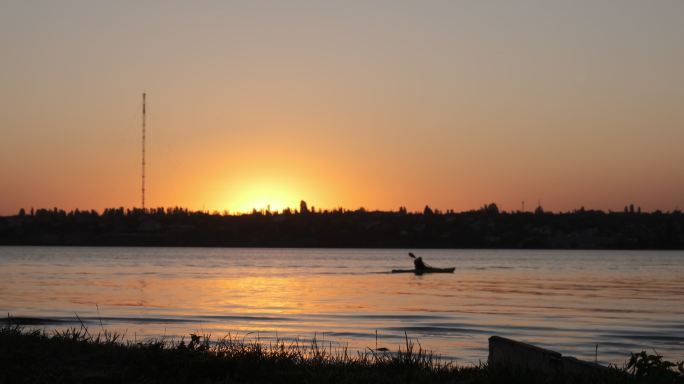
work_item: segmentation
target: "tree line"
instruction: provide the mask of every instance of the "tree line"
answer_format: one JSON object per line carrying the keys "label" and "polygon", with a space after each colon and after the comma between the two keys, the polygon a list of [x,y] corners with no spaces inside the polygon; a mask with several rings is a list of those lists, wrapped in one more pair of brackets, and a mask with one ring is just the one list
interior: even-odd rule
{"label": "tree line", "polygon": [[226,212],[193,211],[181,207],[142,209],[109,208],[103,211],[50,209],[22,210],[16,215],[0,217],[0,245],[83,245],[106,246],[237,246],[260,247],[351,247],[436,248],[591,249],[684,249],[684,215],[678,210],[667,212],[645,212],[631,204],[620,212],[578,209],[570,212],[547,212],[540,206],[533,211],[501,211],[495,203],[483,205],[480,209],[461,212],[436,210],[427,206],[420,212],[409,212],[404,206],[395,211],[371,211],[361,208],[354,210],[343,209],[323,210],[310,207],[303,200],[298,209],[286,209],[282,211],[256,210],[248,214],[230,214]]}

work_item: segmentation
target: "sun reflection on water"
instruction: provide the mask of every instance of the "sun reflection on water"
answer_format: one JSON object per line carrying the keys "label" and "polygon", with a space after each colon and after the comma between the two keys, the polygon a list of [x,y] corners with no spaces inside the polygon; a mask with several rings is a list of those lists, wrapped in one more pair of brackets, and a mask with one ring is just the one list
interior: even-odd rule
{"label": "sun reflection on water", "polygon": [[[678,334],[684,325],[683,253],[657,253],[649,257],[660,266],[645,265],[642,258],[609,253],[567,255],[560,253],[523,254],[499,251],[484,254],[470,251],[422,251],[432,264],[458,266],[454,275],[415,276],[410,274],[394,275],[386,272],[411,262],[397,250],[322,250],[107,248],[0,248],[0,310],[16,316],[31,316],[67,321],[63,323],[45,323],[48,327],[69,325],[76,313],[93,327],[123,330],[136,337],[178,337],[194,331],[220,336],[234,332],[262,337],[309,338],[316,334],[352,347],[364,348],[374,342],[376,329],[384,347],[397,348],[405,332],[419,339],[422,345],[444,355],[472,362],[486,359],[487,336],[495,334],[517,338],[552,347],[577,356],[593,356],[594,345],[600,343],[603,360],[618,361],[630,351],[656,346],[662,354],[681,354],[684,350],[684,339]],[[533,259],[555,258],[557,264],[538,263]]]}

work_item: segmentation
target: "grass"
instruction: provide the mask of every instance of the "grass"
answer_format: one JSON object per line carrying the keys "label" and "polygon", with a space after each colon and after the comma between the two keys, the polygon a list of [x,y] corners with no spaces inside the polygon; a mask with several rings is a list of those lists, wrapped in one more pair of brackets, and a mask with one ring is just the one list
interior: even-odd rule
{"label": "grass", "polygon": [[[491,368],[486,365],[463,367],[441,360],[406,337],[404,346],[394,353],[370,349],[360,352],[352,352],[323,345],[314,339],[306,343],[297,340],[290,342],[279,340],[264,344],[257,338],[249,340],[230,334],[224,337],[213,339],[208,335],[191,334],[189,338],[175,341],[149,340],[142,342],[126,341],[123,334],[103,330],[93,335],[85,325],[58,331],[32,330],[8,323],[0,329],[0,383],[474,383],[684,383],[671,365],[666,370],[671,374],[658,376],[657,366],[663,361],[651,355],[635,355],[631,368],[614,369],[598,378],[552,377],[526,372],[515,372]],[[641,366],[648,367],[650,371],[636,372]]]}

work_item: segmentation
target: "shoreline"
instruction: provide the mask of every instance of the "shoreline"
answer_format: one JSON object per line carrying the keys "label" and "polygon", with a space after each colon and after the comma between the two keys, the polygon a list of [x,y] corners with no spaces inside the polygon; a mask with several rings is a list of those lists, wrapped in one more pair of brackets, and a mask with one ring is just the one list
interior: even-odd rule
{"label": "shoreline", "polygon": [[94,335],[85,325],[49,333],[39,330],[30,330],[9,322],[0,328],[0,360],[6,368],[0,375],[0,382],[24,383],[49,382],[94,383],[184,383],[188,382],[219,383],[466,383],[474,384],[505,383],[684,383],[684,376],[671,367],[661,364],[658,370],[651,370],[648,375],[627,366],[620,368],[613,366],[583,373],[557,372],[492,365],[485,363],[475,366],[461,366],[439,359],[407,338],[404,346],[395,351],[367,348],[363,353],[330,347],[314,339],[310,342],[276,340],[267,344],[254,339],[250,341],[233,334],[214,339],[202,335],[192,334],[178,341],[149,340],[141,342],[124,341],[121,334],[104,330]]}
{"label": "shoreline", "polygon": [[452,250],[457,251],[461,250],[468,251],[575,251],[579,252],[586,251],[610,251],[633,252],[646,251],[669,252],[684,252],[684,248],[517,248],[513,247],[509,248],[501,247],[441,247],[419,246],[412,247],[398,246],[310,246],[304,245],[300,246],[258,245],[188,245],[166,244],[157,245],[153,244],[68,244],[61,243],[47,244],[21,243],[23,244],[5,243],[0,243],[0,247],[31,247],[84,248],[165,248],[178,249],[187,248],[210,249],[300,249],[314,250],[316,249],[333,250],[399,250],[403,251],[410,250]]}
{"label": "shoreline", "polygon": [[[512,383],[654,383],[663,381],[642,380],[616,367],[601,370],[601,374],[563,374],[493,367],[483,363],[478,366],[461,366],[437,360],[431,352],[422,349],[407,338],[404,347],[395,352],[368,348],[366,352],[354,354],[345,349],[337,349],[318,343],[315,339],[310,343],[278,341],[266,344],[229,335],[212,340],[204,336],[195,334],[174,342],[151,340],[140,342],[123,341],[120,334],[104,331],[93,335],[84,325],[50,334],[40,330],[29,331],[18,325],[6,325],[0,329],[0,356],[6,367],[0,378],[2,382],[43,382],[110,383],[116,382],[175,383],[195,382],[212,383],[302,383]],[[677,378],[673,370],[669,377]]]}
{"label": "shoreline", "polygon": [[347,210],[319,211],[258,212],[242,215],[227,215],[182,209],[107,209],[101,213],[94,211],[72,211],[39,209],[34,212],[0,217],[0,245],[142,246],[193,247],[252,247],[444,249],[488,249],[673,250],[684,250],[684,216],[680,211],[643,213],[628,210],[621,212],[583,210],[561,213],[543,212],[504,212],[492,204],[479,210],[461,212],[428,210],[424,212]]}

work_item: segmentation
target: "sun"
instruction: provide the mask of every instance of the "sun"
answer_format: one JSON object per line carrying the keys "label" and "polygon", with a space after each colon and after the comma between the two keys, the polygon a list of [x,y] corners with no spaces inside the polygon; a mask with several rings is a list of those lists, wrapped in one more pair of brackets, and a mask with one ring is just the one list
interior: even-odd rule
{"label": "sun", "polygon": [[254,210],[269,210],[272,212],[280,212],[287,208],[293,208],[298,207],[301,198],[291,184],[281,181],[258,180],[242,184],[231,194],[232,196],[226,205],[231,212],[238,213],[248,213]]}

